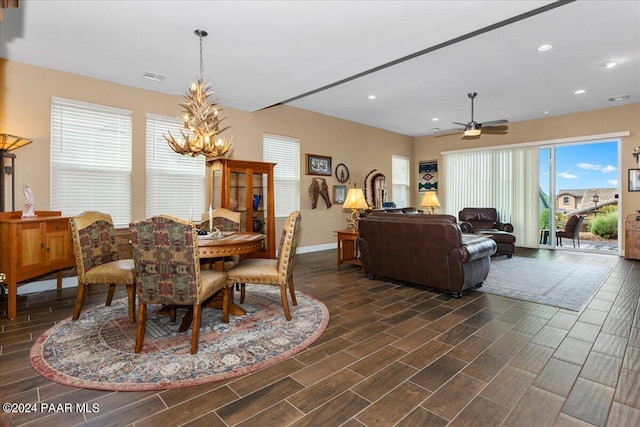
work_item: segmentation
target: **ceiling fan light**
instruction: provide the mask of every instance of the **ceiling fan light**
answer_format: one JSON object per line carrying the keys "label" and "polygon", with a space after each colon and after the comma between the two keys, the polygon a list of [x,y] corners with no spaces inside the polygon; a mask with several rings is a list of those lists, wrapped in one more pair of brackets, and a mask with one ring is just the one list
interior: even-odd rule
{"label": "ceiling fan light", "polygon": [[481,133],[481,129],[477,128],[479,129],[469,129],[464,131],[464,136],[479,136]]}

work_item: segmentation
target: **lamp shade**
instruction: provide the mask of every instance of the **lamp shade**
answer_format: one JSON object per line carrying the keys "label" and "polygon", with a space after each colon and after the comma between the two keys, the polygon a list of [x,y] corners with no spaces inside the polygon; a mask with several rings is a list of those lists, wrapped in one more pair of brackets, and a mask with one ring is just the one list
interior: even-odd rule
{"label": "lamp shade", "polygon": [[421,202],[421,207],[430,207],[428,208],[440,207],[440,204],[438,200],[435,192],[431,191],[427,192],[426,191]]}
{"label": "lamp shade", "polygon": [[0,150],[9,151],[14,150],[21,147],[32,143],[32,140],[30,139],[3,133],[4,134],[0,134]]}
{"label": "lamp shade", "polygon": [[346,199],[343,205],[343,209],[368,209],[368,206],[365,200],[363,190],[359,188],[350,188],[347,194]]}

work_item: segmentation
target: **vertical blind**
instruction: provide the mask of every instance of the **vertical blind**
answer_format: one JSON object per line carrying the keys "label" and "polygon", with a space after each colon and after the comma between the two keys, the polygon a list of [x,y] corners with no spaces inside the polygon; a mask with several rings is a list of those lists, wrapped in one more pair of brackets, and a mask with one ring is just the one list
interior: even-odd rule
{"label": "vertical blind", "polygon": [[539,183],[538,174],[538,146],[443,153],[444,187],[444,204],[446,212],[457,217],[458,212],[465,207],[494,207],[499,211],[501,221],[513,224],[518,246],[527,247],[539,247],[538,208]]}
{"label": "vertical blind", "polygon": [[300,192],[300,156],[299,139],[275,135],[267,134],[263,134],[263,161],[277,163],[274,169],[275,207],[275,217],[287,217],[291,212],[299,210]]}
{"label": "vertical blind", "polygon": [[410,183],[410,165],[409,158],[401,156],[393,155],[392,158],[392,200],[398,208],[409,207]]}
{"label": "vertical blind", "polygon": [[192,219],[199,222],[202,214],[209,208],[205,206],[205,156],[192,157],[178,154],[170,148],[163,135],[169,132],[175,137],[181,136],[182,123],[179,119],[148,113],[146,117],[146,208],[145,213],[146,217],[163,214],[171,215],[184,219]]}
{"label": "vertical blind", "polygon": [[110,214],[116,227],[127,227],[131,219],[131,173],[132,115],[130,110],[122,109],[55,97],[51,99],[51,179],[50,202],[52,210],[60,210],[64,216],[74,216],[90,209]]}

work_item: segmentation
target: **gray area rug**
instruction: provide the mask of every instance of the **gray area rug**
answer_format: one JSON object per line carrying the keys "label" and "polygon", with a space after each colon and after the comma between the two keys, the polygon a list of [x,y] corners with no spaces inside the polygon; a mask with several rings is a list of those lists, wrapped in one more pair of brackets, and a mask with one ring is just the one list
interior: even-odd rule
{"label": "gray area rug", "polygon": [[604,281],[611,271],[610,267],[595,265],[561,262],[514,256],[511,260],[505,257],[492,258],[490,272],[482,287],[476,289],[477,291],[504,296],[516,299],[549,305],[575,311],[581,310]]}

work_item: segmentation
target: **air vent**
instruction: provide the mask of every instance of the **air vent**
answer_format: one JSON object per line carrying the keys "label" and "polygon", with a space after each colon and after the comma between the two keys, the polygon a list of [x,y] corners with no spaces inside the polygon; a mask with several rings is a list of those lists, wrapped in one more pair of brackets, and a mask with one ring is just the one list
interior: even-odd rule
{"label": "air vent", "polygon": [[143,76],[146,79],[155,81],[159,82],[163,82],[166,78],[167,76],[160,74],[152,72],[145,72]]}
{"label": "air vent", "polygon": [[630,99],[630,95],[626,94],[627,95],[621,95],[610,97],[608,99],[609,102],[616,102]]}

